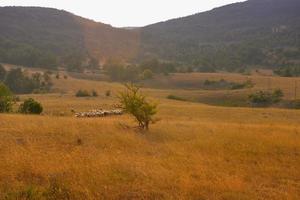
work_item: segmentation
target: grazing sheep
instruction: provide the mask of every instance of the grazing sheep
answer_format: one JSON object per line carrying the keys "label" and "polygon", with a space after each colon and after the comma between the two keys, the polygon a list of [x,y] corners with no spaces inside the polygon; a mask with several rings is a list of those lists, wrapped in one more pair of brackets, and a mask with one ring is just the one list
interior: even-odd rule
{"label": "grazing sheep", "polygon": [[92,110],[88,112],[85,112],[75,113],[75,117],[80,118],[90,118],[103,117],[115,115],[122,115],[123,113],[123,111],[118,109],[112,110],[104,110],[101,109],[97,110]]}

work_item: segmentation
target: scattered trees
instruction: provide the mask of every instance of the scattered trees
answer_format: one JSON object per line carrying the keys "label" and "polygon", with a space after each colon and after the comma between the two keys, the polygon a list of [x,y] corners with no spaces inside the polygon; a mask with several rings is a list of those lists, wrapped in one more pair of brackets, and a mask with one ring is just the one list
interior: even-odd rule
{"label": "scattered trees", "polygon": [[137,82],[141,80],[143,80],[152,79],[155,74],[163,74],[167,75],[172,72],[176,72],[176,66],[174,63],[168,62],[162,62],[156,59],[152,59],[150,60],[146,60],[142,62],[139,64],[129,64],[123,63],[119,61],[109,60],[103,67],[109,77],[114,81],[129,82],[127,81],[133,82]]}
{"label": "scattered trees", "polygon": [[47,74],[35,73],[30,76],[31,75],[27,75],[19,68],[15,69],[13,69],[7,72],[4,82],[12,91],[13,92],[19,94],[26,94],[34,92],[32,91],[39,92],[45,92],[49,91],[52,85],[51,79],[50,78]]}
{"label": "scattered trees", "polygon": [[140,93],[140,89],[138,86],[131,84],[125,84],[126,90],[120,93],[118,97],[122,108],[125,112],[129,113],[135,118],[138,123],[139,128],[143,130],[147,130],[149,129],[149,125],[152,121],[153,124],[155,121],[153,117],[157,112],[157,104],[149,102],[144,95]]}

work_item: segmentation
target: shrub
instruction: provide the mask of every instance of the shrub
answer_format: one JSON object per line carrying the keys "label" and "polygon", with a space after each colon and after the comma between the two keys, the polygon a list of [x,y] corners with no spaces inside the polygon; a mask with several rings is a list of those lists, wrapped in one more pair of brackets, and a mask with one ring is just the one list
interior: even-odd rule
{"label": "shrub", "polygon": [[25,114],[41,114],[43,110],[43,109],[42,105],[38,102],[31,98],[27,99],[21,104],[19,108],[19,112]]}
{"label": "shrub", "polygon": [[129,113],[134,116],[134,117],[138,123],[140,129],[147,130],[149,129],[149,124],[154,122],[153,116],[157,113],[157,104],[151,103],[147,101],[146,96],[140,93],[140,88],[132,84],[125,84],[126,90],[120,93],[118,97],[120,101],[121,106],[124,111]]}
{"label": "shrub", "polygon": [[0,84],[0,113],[11,112],[12,110],[13,101],[13,97],[11,92],[10,90],[5,84],[1,83]]}
{"label": "shrub", "polygon": [[108,89],[105,93],[106,98],[107,97],[111,96],[111,91],[109,90]]}
{"label": "shrub", "polygon": [[254,85],[252,81],[250,80],[248,80],[242,83],[232,83],[231,90],[235,90],[248,88],[252,88]]}
{"label": "shrub", "polygon": [[273,103],[277,103],[281,101],[284,95],[281,89],[277,89],[273,91],[272,95],[272,99]]}
{"label": "shrub", "polygon": [[141,75],[141,77],[143,80],[152,79],[153,77],[153,72],[151,70],[147,69],[146,70],[145,69]]}
{"label": "shrub", "polygon": [[94,90],[92,92],[92,96],[94,97],[98,97],[98,93]]}
{"label": "shrub", "polygon": [[78,90],[76,94],[76,97],[89,97],[92,95],[86,90]]}
{"label": "shrub", "polygon": [[180,101],[186,101],[186,99],[184,99],[184,98],[173,95],[168,95],[167,98],[168,99]]}
{"label": "shrub", "polygon": [[249,95],[249,99],[251,103],[258,105],[269,105],[271,104],[280,102],[282,99],[282,98],[284,95],[282,91],[283,90],[277,89],[271,92],[267,91],[259,91],[253,94]]}

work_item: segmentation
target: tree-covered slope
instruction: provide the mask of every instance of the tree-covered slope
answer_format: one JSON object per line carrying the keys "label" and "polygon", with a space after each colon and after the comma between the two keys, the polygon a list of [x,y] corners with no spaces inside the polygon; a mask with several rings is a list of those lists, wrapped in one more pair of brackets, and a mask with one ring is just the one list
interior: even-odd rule
{"label": "tree-covered slope", "polygon": [[97,66],[99,60],[104,62],[110,58],[127,61],[139,61],[151,58],[156,58],[169,61],[175,61],[200,71],[213,71],[217,69],[232,70],[251,68],[255,66],[260,66],[280,69],[284,67],[298,68],[300,61],[300,0],[250,0],[245,2],[232,4],[194,15],[162,22],[144,27],[135,29],[115,28],[111,26],[76,16],[68,12],[54,9],[33,7],[0,7],[0,62],[30,66],[46,67],[50,68],[60,66],[73,70]]}
{"label": "tree-covered slope", "polygon": [[268,53],[272,54],[271,49],[299,48],[300,40],[300,0],[250,0],[245,2],[237,3],[214,9],[210,11],[151,25],[143,28],[142,35],[142,56],[157,56],[162,58],[171,60],[173,59],[185,62],[197,62],[197,60],[219,60],[220,64],[226,60],[230,60],[233,62],[226,65],[234,65],[234,61],[239,63],[238,59],[247,64],[267,64],[268,60]]}
{"label": "tree-covered slope", "polygon": [[0,61],[31,66],[39,66],[43,65],[50,67],[61,65],[70,60],[74,61],[69,63],[77,63],[74,60],[86,60],[90,57],[98,59],[106,59],[109,57],[116,57],[126,59],[130,57],[136,45],[136,33],[132,31],[114,28],[109,25],[99,23],[79,17],[65,11],[47,8],[29,7],[0,7]]}

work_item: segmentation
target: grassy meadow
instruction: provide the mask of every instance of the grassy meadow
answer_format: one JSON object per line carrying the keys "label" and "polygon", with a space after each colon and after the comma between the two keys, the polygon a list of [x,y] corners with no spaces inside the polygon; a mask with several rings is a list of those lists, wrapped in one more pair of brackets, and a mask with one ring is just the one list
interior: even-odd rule
{"label": "grassy meadow", "polygon": [[[73,78],[54,80],[54,94],[30,95],[42,103],[44,107],[43,116],[29,116],[14,114],[0,114],[0,199],[10,200],[15,199],[70,199],[74,200],[97,199],[143,199],[248,200],[258,199],[295,200],[300,199],[300,111],[274,108],[255,108],[221,107],[186,101],[177,101],[166,99],[166,95],[173,94],[192,99],[210,98],[215,97],[220,98],[225,95],[240,96],[260,88],[269,88],[271,78],[272,88],[282,88],[287,99],[292,99],[294,95],[294,83],[296,79],[290,78],[268,77],[258,75],[248,76],[233,74],[194,74],[176,75],[169,77],[165,87],[153,89],[151,85],[143,90],[152,100],[159,103],[158,122],[150,127],[150,131],[146,133],[138,131],[132,118],[128,115],[91,119],[76,119],[70,110],[85,111],[97,108],[109,108],[118,102],[114,95],[124,87],[117,83],[84,80]],[[248,78],[255,82],[254,88],[234,91],[208,91],[197,88],[189,89],[171,87],[173,81],[181,82],[193,80],[195,84],[198,80],[213,79],[222,79],[241,82]],[[73,95],[79,89],[97,90],[99,97],[77,98]],[[107,90],[111,90],[111,97],[104,96]],[[29,96],[21,96],[21,100]]]}

